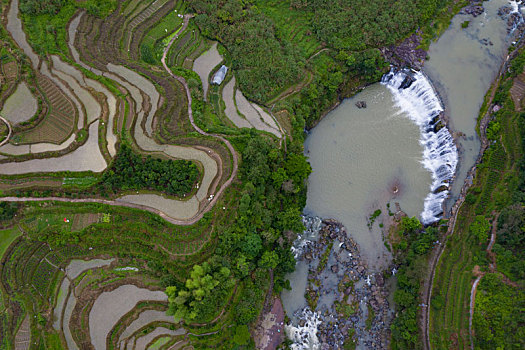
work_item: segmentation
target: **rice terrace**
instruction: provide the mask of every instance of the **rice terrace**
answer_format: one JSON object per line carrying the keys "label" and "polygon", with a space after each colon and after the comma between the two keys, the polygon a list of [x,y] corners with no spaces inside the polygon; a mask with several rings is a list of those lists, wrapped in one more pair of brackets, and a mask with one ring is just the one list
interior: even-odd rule
{"label": "rice terrace", "polygon": [[[0,0],[0,350],[53,349],[158,349],[505,349],[524,348],[525,321],[516,315],[523,309],[523,268],[524,179],[524,138],[525,54],[523,41],[525,2],[510,0],[246,0]],[[472,49],[464,54],[478,70],[485,64],[490,81],[466,81],[464,103],[475,105],[470,136],[458,116],[451,85],[430,54],[442,42],[466,34]],[[513,335],[505,338],[501,330],[505,323]]]}

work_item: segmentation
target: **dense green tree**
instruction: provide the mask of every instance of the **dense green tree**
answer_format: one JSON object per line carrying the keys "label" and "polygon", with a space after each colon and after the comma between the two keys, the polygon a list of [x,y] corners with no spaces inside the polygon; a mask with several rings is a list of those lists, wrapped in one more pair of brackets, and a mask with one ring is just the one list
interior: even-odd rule
{"label": "dense green tree", "polygon": [[136,190],[145,189],[161,191],[167,194],[181,196],[190,193],[198,180],[199,174],[198,168],[193,162],[184,160],[165,160],[154,158],[150,156],[143,158],[132,151],[131,147],[123,144],[109,169],[104,174],[101,179],[100,186],[107,191],[116,192],[123,190]]}
{"label": "dense green tree", "polygon": [[25,14],[33,15],[48,14],[57,14],[65,3],[69,0],[20,0],[20,11]]}
{"label": "dense green tree", "polygon": [[525,308],[525,294],[522,290],[513,288],[504,284],[498,274],[486,274],[482,279],[478,287],[476,295],[476,302],[474,311],[473,324],[475,331],[475,347],[478,349],[523,349],[525,346],[525,314],[523,311]]}
{"label": "dense green tree", "polygon": [[261,259],[259,261],[259,266],[265,268],[275,269],[278,266],[279,262],[279,257],[277,253],[273,251],[265,251],[262,255]]}
{"label": "dense green tree", "polygon": [[197,13],[195,20],[204,35],[219,41],[227,48],[232,60],[232,66],[241,89],[249,99],[264,102],[291,83],[298,81],[301,76],[304,65],[304,59],[296,48],[288,41],[279,39],[273,23],[265,16],[249,1],[227,0],[190,0],[191,5]]}
{"label": "dense green tree", "polygon": [[401,220],[401,230],[406,234],[411,234],[420,229],[421,228],[421,224],[419,220],[415,217],[409,218],[411,217],[403,217]]}
{"label": "dense green tree", "polygon": [[14,215],[17,213],[19,207],[18,203],[8,202],[2,201],[4,202],[0,202],[0,221],[5,221],[13,219]]}
{"label": "dense green tree", "polygon": [[168,296],[169,306],[169,311],[174,317],[176,321],[183,320],[187,322],[193,321],[203,316],[203,305],[209,304],[210,299],[214,299],[214,294],[218,286],[226,281],[230,276],[230,270],[226,267],[213,267],[210,263],[206,262],[201,265],[194,265],[189,277],[186,281],[184,287],[179,289],[175,286],[170,286],[165,289]]}

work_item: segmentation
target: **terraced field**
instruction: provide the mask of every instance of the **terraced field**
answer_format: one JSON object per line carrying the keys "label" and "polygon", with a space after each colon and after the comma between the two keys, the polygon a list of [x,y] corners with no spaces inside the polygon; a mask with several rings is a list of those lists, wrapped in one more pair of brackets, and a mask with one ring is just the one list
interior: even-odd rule
{"label": "terraced field", "polygon": [[[34,206],[25,212],[18,228],[11,231],[9,241],[14,243],[6,245],[0,267],[0,290],[5,302],[11,300],[21,300],[21,312],[9,314],[9,326],[1,335],[10,334],[4,341],[13,344],[17,327],[27,315],[31,315],[32,342],[54,349],[53,342],[61,337],[69,349],[82,349],[96,343],[109,344],[108,348],[117,349],[133,348],[135,340],[141,344],[157,341],[143,337],[157,330],[165,336],[170,335],[169,345],[179,341],[187,331],[176,326],[172,317],[166,315],[166,295],[161,291],[156,273],[150,265],[153,261],[162,262],[171,273],[187,270],[185,266],[193,261],[190,256],[197,251],[202,251],[207,235],[205,226],[179,230],[161,225],[152,218],[132,211],[113,211],[108,208],[101,212],[92,207],[65,207]],[[32,315],[43,315],[46,327],[40,329]],[[144,230],[135,228],[137,220],[144,223]],[[53,245],[37,240],[45,236]],[[114,239],[120,242],[117,246],[109,242]],[[117,226],[107,226],[107,221],[114,222]],[[83,237],[70,241],[67,237]],[[178,261],[177,253],[185,259]],[[107,318],[109,309],[113,319]],[[131,252],[136,258],[127,258]],[[158,327],[169,329],[167,333]],[[144,236],[145,229],[151,234]],[[70,244],[76,240],[80,245]],[[124,224],[122,228],[115,228],[120,224]],[[25,236],[17,238],[23,231]],[[97,236],[87,232],[98,232]],[[118,255],[119,259],[108,257]]]}
{"label": "terraced field", "polygon": [[[19,0],[12,0],[8,11],[3,12],[9,32],[17,45],[28,57],[40,101],[36,120],[15,130],[10,142],[0,147],[0,186],[2,201],[20,204],[12,231],[16,232],[5,246],[0,267],[1,306],[10,311],[0,314],[0,347],[23,349],[31,343],[31,347],[55,349],[165,349],[172,348],[218,346],[226,339],[216,335],[223,330],[228,337],[234,313],[225,306],[239,301],[235,282],[231,285],[224,303],[217,306],[217,313],[201,323],[181,325],[167,314],[167,296],[163,291],[167,285],[184,283],[193,265],[209,259],[218,240],[217,227],[232,219],[222,214],[238,205],[236,180],[239,159],[234,146],[245,144],[248,133],[224,126],[229,138],[195,122],[193,107],[202,101],[202,89],[207,89],[209,76],[223,60],[216,47],[200,34],[183,1],[157,0],[116,0],[117,8],[105,18],[97,17],[90,11],[79,10],[71,16],[66,28],[56,29],[62,34],[67,33],[68,51],[39,57],[27,41],[19,15]],[[93,188],[118,152],[120,144],[126,144],[143,157],[194,161],[201,173],[200,181],[186,198],[177,198],[146,190],[137,193],[126,190],[110,195]],[[265,109],[244,99],[233,78],[229,91],[229,109],[248,126],[267,132],[267,138],[282,137],[279,125]],[[251,112],[239,113],[242,102]],[[205,54],[210,47],[213,57],[209,61]],[[219,87],[217,107],[222,106]],[[146,47],[153,55],[149,62]],[[231,185],[236,191],[226,191]]]}
{"label": "terraced field", "polygon": [[173,45],[172,45],[168,54],[168,66],[181,66],[187,69],[193,69],[195,60],[208,50],[210,46],[205,38],[203,38],[196,26],[190,23],[187,29],[180,33],[179,34],[179,39],[175,41]]}
{"label": "terraced field", "polygon": [[284,36],[299,47],[306,58],[310,57],[322,48],[322,46],[311,29],[311,19],[301,11],[290,11],[290,2],[283,0],[263,0],[261,1],[257,1],[258,5],[262,12],[276,22],[279,28],[284,31]]}

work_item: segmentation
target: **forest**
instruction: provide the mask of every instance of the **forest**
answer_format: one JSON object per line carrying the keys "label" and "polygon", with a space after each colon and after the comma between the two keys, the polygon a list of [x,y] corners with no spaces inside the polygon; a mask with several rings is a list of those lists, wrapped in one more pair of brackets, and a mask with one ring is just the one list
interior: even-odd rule
{"label": "forest", "polygon": [[165,160],[148,156],[144,158],[133,152],[130,146],[126,145],[122,145],[110,168],[103,175],[99,185],[102,191],[115,193],[128,190],[149,190],[160,191],[169,195],[182,196],[191,192],[199,178],[199,171],[196,165],[190,161],[182,160]]}
{"label": "forest", "polygon": [[359,51],[391,45],[402,39],[431,19],[438,9],[446,4],[447,0],[291,0],[290,5],[294,10],[312,13],[312,31],[320,41],[325,43],[334,50]]}
{"label": "forest", "polygon": [[278,38],[273,23],[248,2],[238,1],[191,0],[190,3],[197,13],[196,22],[200,28],[203,35],[218,41],[226,46],[232,59],[232,67],[235,71],[242,91],[251,99],[261,102],[265,101],[285,87],[299,79],[304,65],[304,59],[300,56],[299,51],[288,42]]}
{"label": "forest", "polygon": [[[262,103],[266,102],[282,90],[304,78],[306,68],[315,72],[314,81],[310,83],[309,90],[301,93],[301,100],[324,111],[335,102],[333,96],[341,92],[342,87],[349,82],[349,77],[354,77],[362,83],[377,81],[384,72],[385,63],[378,48],[394,44],[402,40],[416,29],[430,21],[434,14],[450,2],[449,0],[371,0],[340,0],[334,1],[316,0],[263,1],[213,0],[191,0],[190,4],[197,13],[196,22],[205,36],[221,42],[227,49],[241,89],[249,99]],[[310,62],[301,42],[295,38],[298,31],[305,32],[305,40],[318,40],[318,52],[327,47],[330,64]],[[336,89],[325,89],[326,77],[332,78],[331,72],[337,72],[338,79],[329,79]],[[287,18],[307,18],[300,24],[289,24]],[[267,15],[278,5],[280,11],[273,11],[273,16]],[[306,98],[312,89],[316,90],[311,98]],[[315,115],[320,115],[314,108],[311,112]]]}
{"label": "forest", "polygon": [[[235,321],[240,328],[237,332],[243,332],[245,326],[253,323],[259,314],[269,282],[270,270],[273,277],[273,290],[278,293],[287,286],[283,275],[294,270],[295,261],[290,249],[296,233],[304,230],[300,214],[306,202],[306,180],[312,169],[300,151],[302,147],[302,129],[299,123],[295,130],[293,142],[288,141],[287,151],[273,147],[266,139],[252,131],[242,146],[243,161],[240,170],[240,178],[242,185],[239,194],[238,206],[227,224],[217,229],[220,233],[214,256],[204,263],[195,267],[185,284],[175,285],[167,288],[167,293],[170,297],[170,310],[177,318],[189,323],[209,320],[220,306],[225,304],[235,284],[240,291],[240,299],[235,311]],[[240,334],[237,339],[244,339]]]}

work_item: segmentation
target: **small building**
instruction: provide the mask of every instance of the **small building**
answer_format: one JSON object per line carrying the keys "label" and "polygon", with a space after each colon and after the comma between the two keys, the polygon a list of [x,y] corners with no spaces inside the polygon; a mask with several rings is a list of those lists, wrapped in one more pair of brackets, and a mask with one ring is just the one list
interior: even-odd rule
{"label": "small building", "polygon": [[220,69],[215,73],[212,79],[212,84],[219,85],[222,83],[227,73],[228,69],[225,65],[222,65]]}

